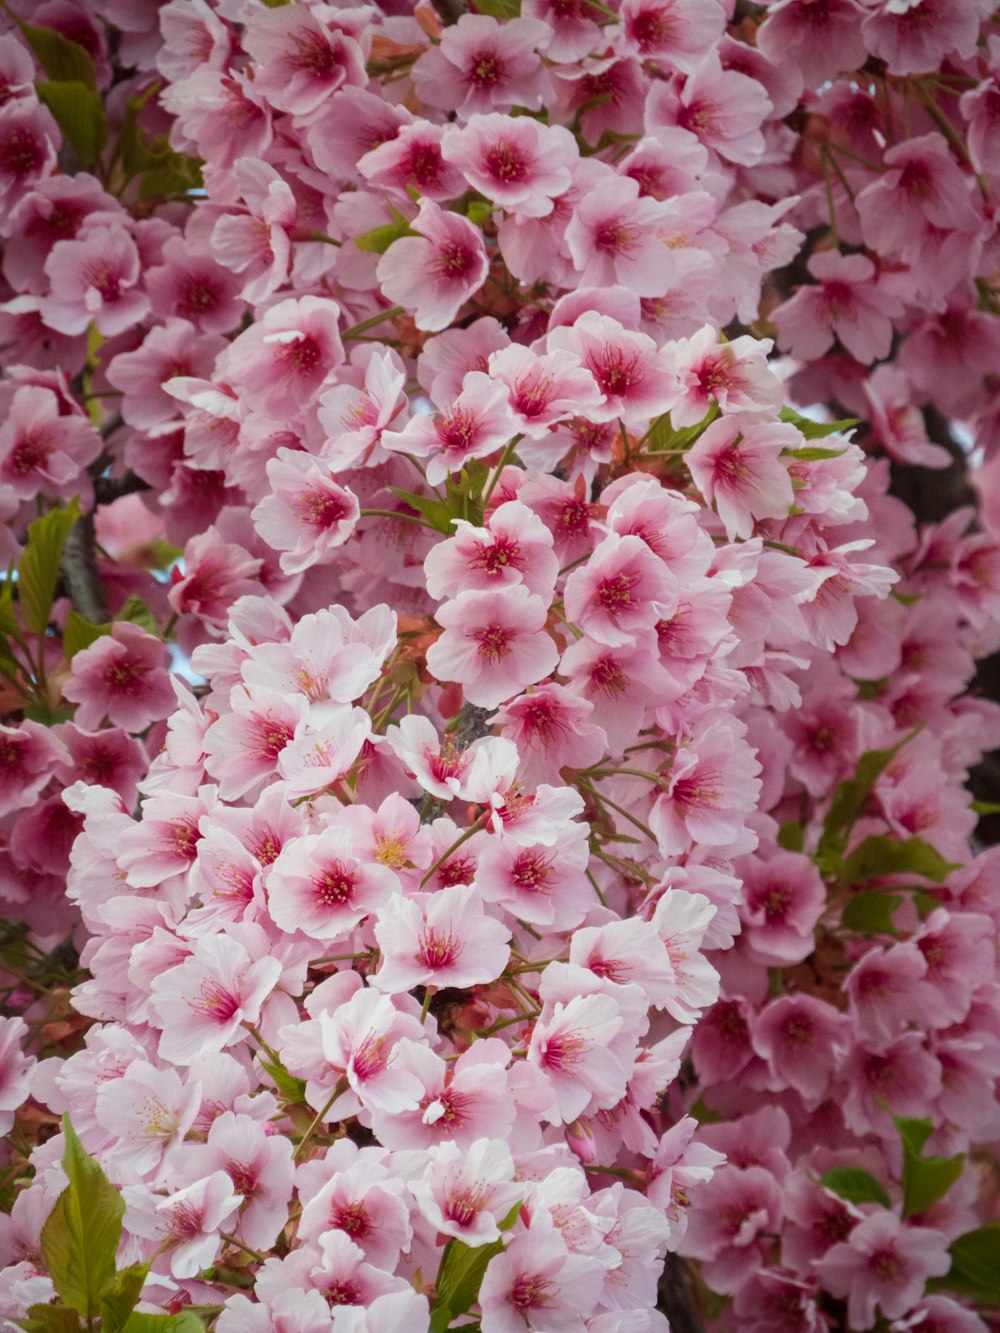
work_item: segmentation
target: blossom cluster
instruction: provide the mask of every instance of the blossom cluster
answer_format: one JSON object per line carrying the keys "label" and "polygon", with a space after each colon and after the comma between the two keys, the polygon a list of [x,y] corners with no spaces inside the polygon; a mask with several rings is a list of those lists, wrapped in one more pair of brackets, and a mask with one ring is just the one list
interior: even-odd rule
{"label": "blossom cluster", "polygon": [[[704,1316],[739,1331],[891,1328],[896,1333],[976,1333],[983,1290],[960,1265],[970,1239],[995,1236],[987,1167],[970,1169],[1000,1129],[996,855],[972,852],[967,772],[1000,738],[1000,712],[968,691],[977,659],[1000,648],[1000,549],[965,510],[923,527],[890,491],[890,464],[948,465],[920,407],[961,422],[988,461],[996,451],[995,147],[1000,48],[978,0],[786,0],[738,17],[716,0],[532,1],[443,23],[431,8],[248,0],[44,0],[0,36],[0,187],[3,251],[0,512],[9,521],[0,611],[3,970],[0,1101],[12,1185],[0,1227],[0,1319],[9,1330],[66,1296],[44,1232],[67,1186],[61,1114],[125,1200],[119,1267],[140,1266],[141,1313],[195,1311],[221,1333],[665,1332],[657,1281],[668,1250],[695,1266]],[[24,958],[56,953],[70,935],[56,1015]],[[859,420],[823,424],[784,405],[828,402]]]}

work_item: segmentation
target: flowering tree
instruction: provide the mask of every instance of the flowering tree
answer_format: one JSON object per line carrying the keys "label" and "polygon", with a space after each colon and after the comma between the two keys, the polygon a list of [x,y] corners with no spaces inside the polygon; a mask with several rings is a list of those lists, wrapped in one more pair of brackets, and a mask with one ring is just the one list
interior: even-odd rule
{"label": "flowering tree", "polygon": [[[996,543],[1000,360],[1000,36],[989,0],[495,0],[340,7],[317,0],[14,0],[0,5],[0,199],[3,219],[0,656],[0,899],[1,1328],[36,1333],[659,1333],[708,1327],[750,1333],[972,1333],[996,1326],[1000,1268],[998,855],[975,847],[968,772],[1000,739],[998,706],[970,689],[977,660],[1000,649],[1000,546]],[[934,471],[953,495],[968,455],[983,506],[907,507]]]}

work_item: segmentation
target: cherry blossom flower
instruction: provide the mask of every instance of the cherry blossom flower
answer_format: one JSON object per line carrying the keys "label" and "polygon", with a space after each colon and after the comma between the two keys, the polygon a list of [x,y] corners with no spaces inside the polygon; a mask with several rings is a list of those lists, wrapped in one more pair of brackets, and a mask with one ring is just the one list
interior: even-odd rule
{"label": "cherry blossom flower", "polygon": [[383,960],[372,982],[381,989],[395,993],[420,985],[440,987],[482,985],[498,978],[509,956],[507,927],[485,914],[481,900],[472,885],[454,885],[431,895],[421,894],[406,898],[396,894],[379,912],[375,932]]}
{"label": "cherry blossom flower", "polygon": [[515,216],[540,217],[552,212],[554,198],[564,193],[571,183],[571,169],[579,154],[575,139],[561,126],[545,126],[529,118],[517,120],[495,113],[470,116],[465,126],[448,130],[442,141],[442,154],[445,160],[457,167],[471,186]]}
{"label": "cherry blossom flower", "polygon": [[316,940],[346,939],[362,919],[385,905],[399,886],[398,878],[385,866],[364,864],[352,854],[352,838],[346,830],[328,829],[293,840],[284,847],[269,870],[267,880],[268,911],[276,924],[290,934],[300,930]]}
{"label": "cherry blossom flower", "polygon": [[431,1150],[429,1163],[421,1179],[411,1182],[410,1189],[422,1213],[441,1234],[451,1236],[471,1245],[482,1245],[500,1239],[499,1225],[522,1196],[524,1187],[514,1182],[514,1162],[508,1148],[494,1139],[483,1138],[466,1148],[447,1142]]}
{"label": "cherry blossom flower", "polygon": [[817,1272],[833,1294],[848,1298],[848,1318],[859,1330],[874,1327],[878,1309],[886,1318],[896,1318],[908,1312],[922,1294],[928,1278],[945,1274],[950,1264],[946,1236],[930,1228],[906,1226],[892,1213],[883,1210],[858,1223],[847,1240],[833,1247],[817,1264]]}
{"label": "cherry blossom flower", "polygon": [[[446,328],[469,297],[480,288],[488,273],[488,263],[481,232],[466,219],[442,209],[431,200],[423,200],[410,228],[418,235],[402,237],[391,244],[377,265],[377,276],[383,294],[391,301],[411,311],[418,328],[435,332]],[[478,22],[480,16],[462,16]]]}
{"label": "cherry blossom flower", "polygon": [[346,83],[364,85],[364,57],[358,44],[345,33],[325,26],[309,9],[299,10],[255,12],[247,26],[244,48],[256,64],[254,84],[271,105],[280,110],[302,115],[315,111],[328,96]]}
{"label": "cherry blossom flower", "polygon": [[280,565],[284,573],[298,573],[316,564],[327,563],[335,550],[347,540],[357,523],[360,513],[357,497],[349,490],[339,485],[325,466],[311,454],[283,448],[267,463],[267,473],[272,489],[253,510],[251,516],[257,531],[268,545],[281,552]]}
{"label": "cherry blossom flower", "polygon": [[0,479],[10,495],[20,500],[28,499],[42,492],[56,499],[67,500],[80,491],[80,472],[100,454],[100,438],[89,421],[83,416],[63,414],[55,392],[40,386],[26,385],[15,390],[0,430]]}
{"label": "cherry blossom flower", "polygon": [[456,23],[444,30],[440,44],[424,52],[413,67],[413,79],[419,94],[429,105],[448,111],[455,110],[466,120],[474,114],[509,110],[513,104],[538,110],[550,86],[536,48],[545,46],[550,35],[547,25],[534,19],[516,18],[501,24],[495,19],[484,15],[463,14]]}
{"label": "cherry blossom flower", "polygon": [[127,731],[140,733],[153,721],[163,718],[173,711],[176,701],[165,667],[168,656],[162,642],[137,625],[122,621],[113,624],[110,632],[74,655],[72,665],[72,677],[63,688],[64,697],[77,703],[76,719],[81,727],[97,728],[105,716]]}
{"label": "cherry blossom flower", "polygon": [[544,601],[519,584],[492,593],[465,592],[440,607],[434,615],[445,632],[428,650],[428,665],[439,679],[461,681],[466,699],[485,708],[493,707],[547,676],[554,668],[559,655],[554,642],[544,631],[547,615]]}
{"label": "cherry blossom flower", "polygon": [[83,333],[92,321],[100,333],[108,337],[124,332],[146,316],[150,308],[149,299],[139,286],[140,256],[135,242],[122,225],[89,227],[78,239],[58,241],[53,247],[44,267],[52,287],[52,294],[42,299],[42,314],[46,323],[65,335]]}
{"label": "cherry blossom flower", "polygon": [[234,1191],[231,1179],[224,1171],[216,1171],[195,1183],[162,1198],[157,1197],[144,1185],[126,1186],[121,1190],[127,1206],[124,1227],[132,1234],[157,1242],[169,1257],[169,1271],[176,1278],[192,1278],[215,1260],[220,1244],[219,1230],[227,1224],[239,1205],[240,1197]]}

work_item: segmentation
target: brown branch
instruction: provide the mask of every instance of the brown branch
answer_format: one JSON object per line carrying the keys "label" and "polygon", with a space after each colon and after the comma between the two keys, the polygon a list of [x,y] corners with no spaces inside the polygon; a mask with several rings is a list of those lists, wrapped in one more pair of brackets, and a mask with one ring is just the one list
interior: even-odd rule
{"label": "brown branch", "polygon": [[[460,711],[457,723],[450,737],[456,749],[460,751],[467,749],[474,741],[489,734],[489,721],[493,711],[466,702]],[[445,812],[447,803],[427,795],[419,805],[421,823],[425,824],[431,822]]]}
{"label": "brown branch", "polygon": [[94,624],[105,623],[111,619],[97,564],[95,528],[93,514],[89,513],[80,516],[66,539],[62,554],[61,567],[68,594],[75,610]]}
{"label": "brown branch", "polygon": [[669,1253],[666,1257],[658,1288],[657,1308],[667,1316],[671,1333],[704,1333],[704,1326],[697,1305],[694,1284],[689,1267],[685,1261],[676,1254]]}

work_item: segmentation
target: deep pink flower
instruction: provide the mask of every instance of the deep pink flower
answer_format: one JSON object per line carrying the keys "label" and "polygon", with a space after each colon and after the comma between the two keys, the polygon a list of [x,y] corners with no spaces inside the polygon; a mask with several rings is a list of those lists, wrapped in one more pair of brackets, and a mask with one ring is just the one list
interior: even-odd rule
{"label": "deep pink flower", "polygon": [[53,247],[44,267],[53,292],[42,300],[43,319],[53,328],[65,334],[82,334],[91,322],[107,337],[122,333],[141,321],[150,310],[149,297],[140,289],[141,261],[135,242],[123,225],[89,227],[78,239],[59,241]]}
{"label": "deep pink flower", "polygon": [[358,497],[335,481],[328,467],[311,454],[281,447],[266,466],[272,490],[256,505],[251,514],[257,532],[272,549],[280,551],[280,568],[287,574],[298,573],[314,565],[328,563],[354,530],[360,515]]}
{"label": "deep pink flower", "polygon": [[84,415],[63,414],[57,393],[41,386],[25,385],[16,389],[5,409],[3,423],[0,427],[0,482],[19,500],[29,499],[41,493],[57,499],[67,500],[87,488],[88,483],[81,475],[83,469],[97,457],[101,449],[100,436]]}
{"label": "deep pink flower", "polygon": [[907,1313],[922,1295],[928,1278],[941,1276],[948,1271],[952,1260],[947,1252],[948,1239],[942,1232],[924,1227],[907,1226],[893,1213],[883,1210],[861,1221],[851,1233],[849,1240],[833,1247],[816,1265],[816,1271],[822,1282],[834,1295],[848,1299],[848,1317],[853,1327],[863,1330],[874,1327],[879,1309],[885,1318],[897,1318]]}
{"label": "deep pink flower", "polygon": [[833,344],[835,334],[855,358],[865,364],[884,358],[890,350],[894,321],[902,312],[902,304],[884,279],[880,279],[871,260],[862,254],[843,255],[836,251],[826,251],[812,255],[806,266],[818,285],[802,286],[774,312],[779,346],[801,360],[813,360],[824,355]]}
{"label": "deep pink flower", "polygon": [[616,319],[590,311],[580,316],[571,327],[556,327],[547,335],[548,350],[563,349],[572,352],[591,373],[605,398],[604,406],[591,408],[588,414],[593,420],[601,421],[621,418],[627,425],[650,419],[668,410],[677,399],[677,385],[674,359],[669,349],[658,349],[652,339],[643,334],[626,330]]}
{"label": "deep pink flower", "polygon": [[570,186],[573,166],[580,156],[577,144],[568,130],[558,125],[548,127],[528,117],[517,119],[495,113],[471,116],[464,128],[448,129],[442,141],[442,156],[461,171],[469,185],[515,216],[540,217],[552,212],[554,198],[564,193]]}
{"label": "deep pink flower", "polygon": [[752,1041],[756,1053],[768,1062],[777,1082],[795,1089],[810,1104],[817,1104],[826,1093],[832,1078],[832,1063],[846,1048],[852,1036],[851,1020],[827,1003],[809,994],[794,994],[774,999],[760,1012],[753,1026]]}
{"label": "deep pink flower", "polygon": [[513,18],[502,23],[484,15],[463,14],[456,23],[445,28],[439,45],[429,48],[414,65],[412,75],[418,94],[426,104],[448,111],[457,111],[464,120],[476,113],[507,111],[515,104],[531,109],[539,109],[549,89],[548,77],[537,52],[550,39],[547,24],[528,18]]}
{"label": "deep pink flower", "polygon": [[280,420],[300,414],[331,370],[343,363],[344,353],[339,334],[340,308],[337,303],[322,297],[304,296],[279,302],[265,311],[261,319],[241,334],[227,349],[220,368],[224,376],[239,383],[243,400],[251,407]]}
{"label": "deep pink flower", "polygon": [[317,110],[326,99],[345,83],[363,85],[365,81],[364,56],[359,45],[344,32],[325,24],[309,8],[295,7],[254,11],[250,17],[244,38],[245,49],[255,63],[254,87],[277,109],[301,116]]}
{"label": "deep pink flower", "polygon": [[737,416],[713,421],[685,455],[696,485],[709,503],[714,503],[730,540],[751,536],[755,520],[784,518],[795,500],[789,470],[780,458],[783,450],[801,447],[801,437],[795,427],[782,423],[760,423]]}
{"label": "deep pink flower", "polygon": [[78,705],[75,715],[78,725],[86,729],[97,729],[105,716],[114,724],[130,732],[141,732],[153,721],[166,717],[175,709],[176,701],[166,669],[168,654],[164,643],[137,625],[126,622],[115,622],[112,631],[75,655],[72,662],[72,677],[63,687],[64,696]]}
{"label": "deep pink flower", "polygon": [[728,162],[749,166],[761,160],[765,151],[765,141],[760,127],[771,111],[771,103],[763,86],[747,75],[722,67],[717,52],[711,51],[691,70],[681,86],[679,80],[655,83],[650,90],[646,110],[647,128],[677,125],[689,131]]}
{"label": "deep pink flower", "polygon": [[652,553],[640,536],[609,534],[596,548],[585,565],[572,573],[567,581],[564,597],[566,616],[597,642],[614,647],[632,643],[641,632],[650,629],[661,619],[669,617],[676,610],[678,593],[676,582],[667,565]]}

